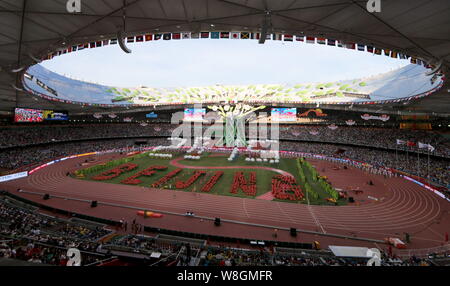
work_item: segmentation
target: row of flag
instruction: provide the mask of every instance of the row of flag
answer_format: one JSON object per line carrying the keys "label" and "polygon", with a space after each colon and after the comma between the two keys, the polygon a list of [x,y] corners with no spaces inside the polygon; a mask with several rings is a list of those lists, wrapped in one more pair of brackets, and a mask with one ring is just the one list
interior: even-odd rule
{"label": "row of flag", "polygon": [[416,142],[418,143],[412,141],[406,140],[408,141],[397,139],[396,141],[397,145],[405,145],[409,147],[416,147],[416,146],[420,149],[426,149],[432,152],[436,149],[431,145],[420,142]]}
{"label": "row of flag", "polygon": [[[373,46],[355,43],[344,43],[343,41],[321,37],[317,37],[298,35],[274,33],[274,34],[266,34],[266,40],[282,41],[291,42],[295,41],[332,46],[368,52],[377,55],[384,55],[392,58],[405,59],[409,59],[412,64],[422,65],[428,68],[432,68],[433,67],[422,60],[394,50],[377,48]],[[126,37],[126,42],[130,43],[163,40],[200,39],[250,39],[259,40],[261,36],[261,33],[246,32],[202,32],[198,33],[184,32],[178,32],[176,33],[158,33],[132,36]],[[97,41],[72,46],[62,50],[48,54],[48,56],[44,59],[50,59],[56,56],[81,50],[88,48],[95,48],[110,45],[114,45],[118,43],[118,39],[111,39],[107,40]]]}

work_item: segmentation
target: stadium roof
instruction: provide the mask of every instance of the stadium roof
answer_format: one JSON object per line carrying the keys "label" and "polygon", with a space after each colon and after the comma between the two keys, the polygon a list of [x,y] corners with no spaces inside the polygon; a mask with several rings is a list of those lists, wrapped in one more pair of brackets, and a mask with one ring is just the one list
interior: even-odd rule
{"label": "stadium roof", "polygon": [[[118,31],[122,29],[129,35],[156,31],[161,32],[240,31],[259,32],[264,23],[264,18],[269,28],[267,33],[286,33],[319,36],[391,49],[436,63],[442,60],[445,66],[450,66],[450,0],[413,0],[381,1],[381,13],[371,13],[366,10],[367,1],[333,0],[200,0],[193,1],[177,0],[164,1],[160,0],[81,0],[82,13],[72,14],[66,11],[66,0],[2,0],[0,6],[0,111],[11,111],[16,106],[55,109],[63,109],[75,112],[83,110],[80,106],[53,102],[30,96],[14,88],[13,84],[20,89],[20,76],[24,66],[34,64],[36,59],[41,58],[49,53],[71,45],[97,40],[116,37]],[[390,110],[413,110],[417,112],[449,113],[450,105],[448,90],[450,88],[447,83],[442,90],[434,95],[406,104],[372,106],[371,108]],[[85,107],[85,111],[95,111],[97,108]]]}

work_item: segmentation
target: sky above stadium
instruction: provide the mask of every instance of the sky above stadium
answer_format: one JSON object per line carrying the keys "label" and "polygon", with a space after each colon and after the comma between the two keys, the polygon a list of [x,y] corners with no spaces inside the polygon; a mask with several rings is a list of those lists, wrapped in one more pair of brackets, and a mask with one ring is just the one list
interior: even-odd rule
{"label": "sky above stadium", "polygon": [[194,39],[188,40],[157,41],[127,44],[133,53],[125,54],[117,44],[98,48],[88,49],[60,56],[48,61],[43,62],[43,66],[55,72],[72,78],[106,85],[122,87],[170,87],[203,86],[218,84],[229,85],[264,84],[293,84],[311,82],[326,82],[360,78],[390,71],[409,64],[408,60],[393,59],[382,55],[376,55],[349,49],[297,42],[284,42],[267,40],[263,46],[255,40],[231,40]]}

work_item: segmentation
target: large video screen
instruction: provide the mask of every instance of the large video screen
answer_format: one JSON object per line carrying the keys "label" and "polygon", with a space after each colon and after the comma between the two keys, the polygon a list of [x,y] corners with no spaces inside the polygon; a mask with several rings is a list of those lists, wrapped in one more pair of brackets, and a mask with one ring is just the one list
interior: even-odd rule
{"label": "large video screen", "polygon": [[206,113],[206,109],[204,108],[200,109],[190,108],[185,108],[184,113],[184,120],[189,121],[195,121],[202,120]]}
{"label": "large video screen", "polygon": [[63,120],[68,120],[69,118],[68,114],[65,112],[58,112],[50,110],[47,110],[43,111],[44,120],[52,120],[56,121]]}
{"label": "large video screen", "polygon": [[16,108],[15,111],[15,116],[14,121],[17,122],[41,122],[49,120],[50,121],[68,120],[69,119],[68,114],[67,112],[58,112],[50,110],[25,109],[23,108]]}
{"label": "large video screen", "polygon": [[156,113],[152,112],[149,113],[145,115],[147,119],[148,118],[158,118],[158,115]]}
{"label": "large video screen", "polygon": [[41,122],[45,119],[44,118],[43,110],[27,109],[20,108],[16,108],[15,110],[15,114],[14,121],[17,122]]}
{"label": "large video screen", "polygon": [[271,117],[272,121],[279,122],[295,122],[297,119],[297,109],[295,108],[272,108],[271,113]]}

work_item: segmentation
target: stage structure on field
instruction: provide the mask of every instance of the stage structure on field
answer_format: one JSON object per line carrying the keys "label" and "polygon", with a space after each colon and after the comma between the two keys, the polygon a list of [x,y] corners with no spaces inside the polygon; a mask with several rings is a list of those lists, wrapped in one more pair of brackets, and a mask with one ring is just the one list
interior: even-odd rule
{"label": "stage structure on field", "polygon": [[[225,125],[222,138],[219,139],[219,144],[224,144],[228,147],[246,147],[248,144],[246,134],[246,123],[250,123],[256,116],[255,112],[265,108],[265,106],[252,106],[240,103],[227,103],[224,105],[217,105],[207,106],[211,110],[218,113]],[[263,126],[259,126],[260,131],[258,135],[258,126],[255,124],[249,124],[249,137],[252,139],[258,139],[258,136],[267,136],[267,130],[263,130]],[[274,131],[270,133],[273,135]]]}

